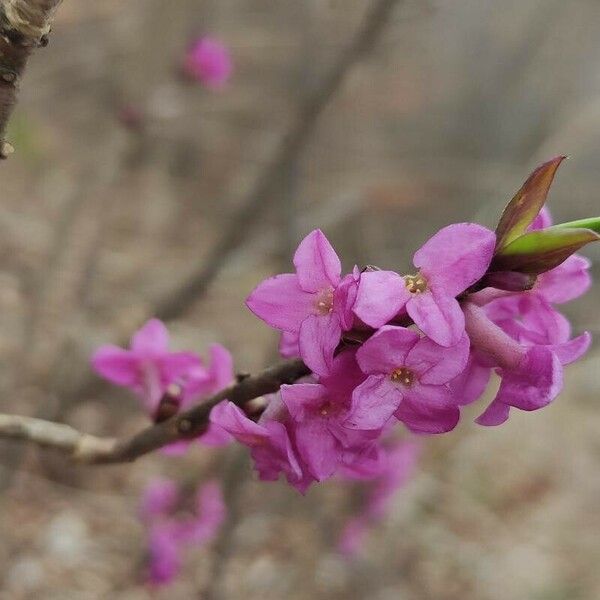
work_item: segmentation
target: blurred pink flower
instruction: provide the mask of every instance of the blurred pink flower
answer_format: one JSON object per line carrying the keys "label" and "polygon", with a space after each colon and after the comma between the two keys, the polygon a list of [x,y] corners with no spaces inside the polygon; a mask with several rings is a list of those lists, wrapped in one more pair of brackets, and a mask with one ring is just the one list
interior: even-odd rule
{"label": "blurred pink flower", "polygon": [[210,36],[206,36],[196,40],[190,47],[186,53],[183,66],[186,74],[195,80],[199,81],[208,88],[214,90],[222,89],[226,84],[230,78],[233,70],[233,65],[229,50],[226,45],[216,38]]}

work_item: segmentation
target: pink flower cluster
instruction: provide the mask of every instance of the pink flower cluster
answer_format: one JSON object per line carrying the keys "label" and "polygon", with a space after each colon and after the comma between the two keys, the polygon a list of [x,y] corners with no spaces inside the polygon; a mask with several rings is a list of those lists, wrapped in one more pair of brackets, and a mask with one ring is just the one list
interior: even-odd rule
{"label": "pink flower cluster", "polygon": [[179,573],[182,567],[182,557],[187,548],[204,546],[216,537],[226,517],[227,513],[219,484],[212,480],[200,486],[195,495],[193,504],[188,511],[182,510],[182,494],[174,481],[166,479],[157,479],[149,484],[143,494],[139,509],[140,518],[148,529],[148,560],[147,581],[153,585],[163,585],[172,581]]}
{"label": "pink flower cluster", "polygon": [[[553,306],[581,295],[589,287],[588,262],[575,254],[559,266],[539,276],[532,290],[513,292],[487,287],[479,291],[475,286],[487,274],[497,249],[495,233],[477,224],[463,223],[444,227],[413,255],[414,272],[407,275],[372,269],[343,275],[337,254],[321,230],[312,231],[300,244],[294,256],[295,273],[277,275],[261,283],[246,300],[251,312],[282,333],[281,353],[286,357],[299,356],[312,371],[312,376],[293,385],[283,385],[256,423],[232,403],[223,403],[212,411],[210,419],[250,449],[261,480],[274,480],[282,473],[291,485],[303,492],[313,481],[321,481],[348,470],[376,469],[385,451],[379,439],[397,421],[418,435],[450,432],[459,422],[461,407],[480,398],[494,370],[502,380],[496,397],[476,421],[483,425],[498,425],[507,419],[511,407],[531,412],[549,404],[561,390],[563,366],[579,358],[589,347],[590,337],[587,332],[571,340],[569,323]],[[548,213],[541,213],[533,227],[547,227]]]}

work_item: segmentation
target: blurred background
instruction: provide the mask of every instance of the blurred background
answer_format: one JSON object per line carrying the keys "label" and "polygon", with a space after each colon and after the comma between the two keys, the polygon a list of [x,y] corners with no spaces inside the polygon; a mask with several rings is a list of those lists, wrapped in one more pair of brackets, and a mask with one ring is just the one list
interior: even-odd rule
{"label": "blurred background", "polygon": [[[242,306],[244,298],[260,279],[278,270],[288,270],[293,247],[311,228],[322,227],[350,269],[355,262],[402,270],[420,244],[444,224],[471,219],[493,226],[502,207],[538,162],[564,152],[572,157],[561,168],[548,203],[558,221],[597,215],[600,174],[600,3],[594,0],[400,0],[373,48],[352,66],[313,128],[274,179],[267,171],[302,107],[351,42],[373,0],[64,0],[48,48],[36,52],[26,73],[9,137],[17,151],[0,169],[0,380],[3,411],[57,418],[96,435],[128,435],[146,423],[134,397],[101,385],[88,368],[89,355],[98,344],[125,339],[147,317],[164,309],[176,348],[204,350],[216,341],[232,349],[238,371],[257,371],[276,357],[276,336]],[[121,467],[74,468],[59,458],[6,442],[0,446],[0,598],[74,600],[159,598],[441,600],[592,600],[600,598],[600,417],[598,406],[598,351],[594,346],[585,358],[567,370],[566,389],[553,405],[533,415],[515,411],[507,425],[487,430],[471,422],[481,405],[470,408],[454,433],[428,440],[415,478],[397,495],[390,517],[373,531],[362,554],[348,562],[336,552],[336,538],[357,504],[351,488],[333,482],[314,487],[304,498],[285,485],[257,483],[243,449],[210,450],[198,447],[179,459],[155,454]],[[135,515],[140,492],[155,475],[166,475],[189,485],[217,476],[223,478],[230,514],[222,537],[209,547],[188,555],[183,576],[165,590],[150,590],[140,578],[146,551],[145,532]],[[217,36],[231,49],[235,70],[227,88],[216,92],[181,77],[180,67],[188,42],[205,32]],[[600,331],[598,312],[599,287],[566,308],[576,330]],[[181,285],[209,264],[209,281],[182,300]],[[249,220],[238,216],[263,178],[271,177]],[[216,257],[214,249],[228,239],[231,243]],[[585,252],[597,262],[597,247]]]}

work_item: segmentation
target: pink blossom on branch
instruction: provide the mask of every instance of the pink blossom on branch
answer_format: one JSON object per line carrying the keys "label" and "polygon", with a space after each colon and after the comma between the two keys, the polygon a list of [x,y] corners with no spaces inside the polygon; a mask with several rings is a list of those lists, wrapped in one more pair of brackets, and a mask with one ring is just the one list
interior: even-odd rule
{"label": "pink blossom on branch", "polygon": [[358,295],[354,308],[356,315],[365,323],[375,328],[383,326],[404,310],[419,328],[436,343],[448,347],[458,343],[464,332],[464,318],[456,297],[484,276],[492,259],[495,245],[495,234],[484,227],[470,223],[461,223],[443,228],[415,253],[413,262],[418,271],[413,275],[402,276],[390,271],[375,271],[363,273],[358,290]]}
{"label": "pink blossom on branch", "polygon": [[297,336],[299,353],[311,370],[320,375],[327,375],[332,366],[334,352],[341,339],[342,332],[350,330],[353,324],[352,308],[359,276],[356,272],[342,278],[340,260],[324,234],[316,229],[302,240],[294,256],[295,274],[282,274],[265,280],[251,293],[246,302],[249,309],[257,316],[273,327],[288,334],[286,340],[291,341],[291,336]]}
{"label": "pink blossom on branch", "polygon": [[202,367],[201,358],[193,352],[173,352],[169,350],[169,334],[164,324],[157,319],[151,319],[133,335],[128,350],[112,345],[100,346],[91,359],[93,369],[101,376],[112,383],[130,389],[139,396],[148,413],[154,415],[160,400],[171,384],[188,377]]}

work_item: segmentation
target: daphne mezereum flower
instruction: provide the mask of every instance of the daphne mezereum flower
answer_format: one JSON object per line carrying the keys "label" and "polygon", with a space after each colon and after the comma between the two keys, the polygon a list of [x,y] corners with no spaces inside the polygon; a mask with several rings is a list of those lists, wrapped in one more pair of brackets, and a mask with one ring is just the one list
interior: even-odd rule
{"label": "daphne mezereum flower", "polygon": [[331,369],[334,352],[341,339],[342,332],[351,329],[353,321],[352,307],[356,291],[358,274],[354,273],[342,278],[340,260],[324,234],[316,229],[302,240],[294,256],[295,274],[281,274],[263,281],[248,297],[246,304],[253,313],[273,327],[289,334],[297,335],[300,355],[314,373],[325,376]]}
{"label": "daphne mezereum flower", "polygon": [[469,341],[464,332],[456,345],[446,348],[412,330],[395,326],[383,326],[361,346],[357,353],[358,364],[368,378],[354,390],[352,408],[349,420],[353,427],[367,429],[380,429],[393,414],[415,432],[423,432],[422,421],[429,421],[430,433],[451,429],[458,421],[458,409],[451,390],[447,384],[464,370],[469,356]]}
{"label": "daphne mezereum flower", "polygon": [[414,256],[413,262],[418,273],[402,277],[393,271],[371,271],[362,274],[354,310],[357,316],[365,323],[376,328],[383,326],[404,310],[421,330],[431,339],[442,346],[452,346],[459,342],[464,332],[464,317],[456,297],[480,279],[485,273],[492,259],[495,246],[495,236],[493,232],[477,224],[463,223],[445,227],[432,237]]}
{"label": "daphne mezereum flower", "polygon": [[159,319],[151,319],[133,335],[128,350],[112,345],[105,345],[98,348],[91,359],[92,367],[100,376],[117,385],[129,388],[140,397],[145,408],[153,416],[160,400],[171,384],[187,377],[189,373],[202,367],[201,358],[193,352],[173,352],[169,350],[169,334],[164,324]]}

